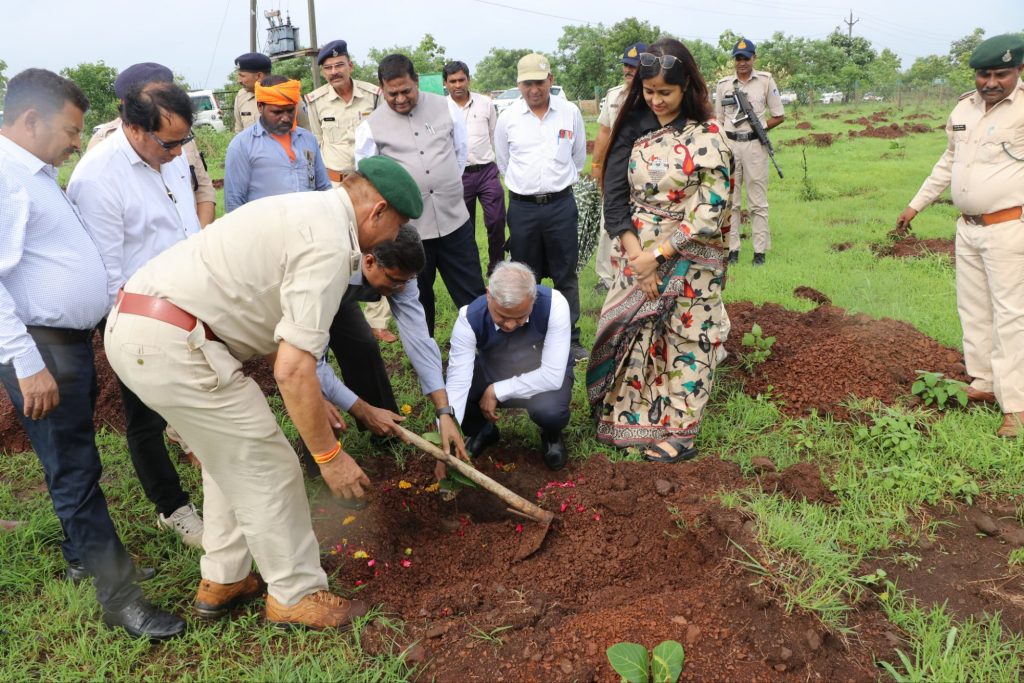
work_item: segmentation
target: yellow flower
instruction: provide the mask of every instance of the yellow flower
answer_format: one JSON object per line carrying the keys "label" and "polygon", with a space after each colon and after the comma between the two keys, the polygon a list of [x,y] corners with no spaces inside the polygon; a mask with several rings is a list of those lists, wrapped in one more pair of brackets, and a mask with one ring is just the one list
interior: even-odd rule
{"label": "yellow flower", "polygon": [[400,489],[407,489],[412,488],[413,484],[404,480],[401,480],[398,485]]}
{"label": "yellow flower", "polygon": [[412,410],[412,409],[411,405],[407,404],[403,404],[400,409],[401,413],[405,415],[407,415],[411,414]]}
{"label": "yellow flower", "polygon": [[431,493],[437,493],[440,487],[440,482],[436,482],[424,488],[424,491]]}
{"label": "yellow flower", "polygon": [[360,550],[354,553],[353,557],[356,559],[364,559],[368,558],[368,554],[364,551]]}
{"label": "yellow flower", "polygon": [[350,524],[356,520],[356,516],[352,515],[348,515],[342,522],[343,527],[344,526]]}
{"label": "yellow flower", "polygon": [[406,556],[410,556],[414,553],[413,552],[412,548],[407,548],[409,547],[405,548],[404,552]]}

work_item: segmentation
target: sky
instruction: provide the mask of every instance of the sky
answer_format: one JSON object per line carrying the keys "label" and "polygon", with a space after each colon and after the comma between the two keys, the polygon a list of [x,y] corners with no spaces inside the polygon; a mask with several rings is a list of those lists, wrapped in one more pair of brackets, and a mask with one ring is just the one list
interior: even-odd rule
{"label": "sky", "polygon": [[[403,0],[363,2],[316,0],[317,38],[321,45],[337,38],[348,40],[350,54],[359,63],[367,61],[369,49],[418,44],[425,33],[431,33],[450,59],[461,59],[472,67],[494,47],[525,48],[554,53],[564,26],[602,23],[607,27],[629,16],[648,21],[683,39],[698,38],[714,43],[727,28],[757,42],[780,30],[788,35],[816,39],[825,37],[838,26],[844,31],[852,9],[854,34],[868,38],[878,50],[886,47],[897,53],[906,69],[917,57],[948,52],[950,43],[979,27],[989,36],[1024,29],[1024,1],[997,0],[984,5],[984,11],[968,17],[971,5],[960,0],[734,0],[711,3],[694,0],[561,0],[455,0],[434,3]],[[0,59],[6,62],[8,78],[27,67],[59,68],[101,60],[118,70],[140,61],[158,61],[185,77],[194,88],[221,88],[232,70],[234,57],[249,50],[249,0],[0,0],[3,24]],[[279,10],[300,28],[300,43],[309,45],[308,0],[259,0],[258,39],[261,47],[266,38],[264,10]]]}

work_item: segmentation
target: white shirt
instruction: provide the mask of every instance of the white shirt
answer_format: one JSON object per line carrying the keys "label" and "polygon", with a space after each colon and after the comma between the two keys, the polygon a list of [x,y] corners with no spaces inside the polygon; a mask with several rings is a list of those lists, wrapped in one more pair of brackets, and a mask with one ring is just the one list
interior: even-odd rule
{"label": "white shirt", "polygon": [[86,154],[75,168],[69,183],[68,194],[78,207],[86,227],[99,248],[108,276],[109,306],[113,304],[119,289],[134,273],[151,259],[176,243],[201,231],[192,193],[190,169],[185,155],[181,154],[162,166],[159,173],[139,156],[130,144],[122,128],[111,135],[108,141]]}
{"label": "white shirt", "polygon": [[465,106],[461,106],[449,96],[449,100],[463,116],[465,123],[467,136],[468,152],[467,165],[482,165],[491,163],[495,161],[495,156],[493,148],[494,134],[498,116],[491,99],[483,94],[470,92],[468,101]]}
{"label": "white shirt", "polygon": [[[463,118],[458,109],[449,98],[446,98],[449,111],[453,124],[453,142],[460,175],[466,166],[468,151],[466,127]],[[377,145],[372,136],[372,131],[368,122],[364,120],[356,129],[355,138],[355,159],[357,163],[365,158],[379,154]]]}
{"label": "white shirt", "polygon": [[[571,332],[570,315],[567,299],[559,292],[553,289],[547,330],[543,344],[540,367],[535,370],[493,383],[498,403],[513,399],[528,399],[538,394],[559,389],[565,379]],[[462,306],[452,331],[446,388],[450,404],[454,408],[456,420],[461,423],[464,417],[467,398],[472,383],[477,347],[476,336],[466,317],[468,306]]]}
{"label": "white shirt", "polygon": [[586,135],[582,115],[576,105],[560,97],[550,96],[548,109],[543,118],[538,118],[529,108],[525,100],[518,100],[502,112],[498,119],[494,135],[496,162],[510,191],[525,195],[544,194],[563,190],[577,181],[586,161]]}

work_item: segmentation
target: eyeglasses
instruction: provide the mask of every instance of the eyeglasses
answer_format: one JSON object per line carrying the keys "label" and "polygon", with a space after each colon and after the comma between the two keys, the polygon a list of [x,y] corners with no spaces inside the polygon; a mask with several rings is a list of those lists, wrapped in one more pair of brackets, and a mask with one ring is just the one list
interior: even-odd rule
{"label": "eyeglasses", "polygon": [[341,63],[329,64],[331,65],[325,64],[321,66],[322,70],[327,73],[332,73],[336,71],[342,71],[352,66],[347,62],[339,62]]}
{"label": "eyeglasses", "polygon": [[651,67],[659,63],[663,69],[668,70],[673,68],[679,60],[676,56],[668,54],[659,56],[652,53],[643,52],[639,56],[639,62],[642,67]]}
{"label": "eyeglasses", "polygon": [[185,145],[194,140],[195,135],[191,133],[187,136],[179,140],[171,141],[164,141],[162,140],[152,132],[148,132],[148,135],[152,137],[165,151],[170,151],[177,147]]}
{"label": "eyeglasses", "polygon": [[401,288],[417,277],[416,274],[403,279],[397,278],[388,273],[383,267],[381,271],[385,276],[391,285],[396,288]]}

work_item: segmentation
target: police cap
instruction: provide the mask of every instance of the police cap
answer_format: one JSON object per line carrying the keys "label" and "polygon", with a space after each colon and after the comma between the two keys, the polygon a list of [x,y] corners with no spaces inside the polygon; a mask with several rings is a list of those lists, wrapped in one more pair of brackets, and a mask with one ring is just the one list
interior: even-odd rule
{"label": "police cap", "polygon": [[235,59],[235,63],[239,71],[270,73],[272,69],[272,64],[270,58],[262,53],[251,52],[240,55]]}
{"label": "police cap", "polygon": [[744,38],[740,38],[735,45],[732,51],[733,56],[743,56],[748,58],[753,57],[756,53],[756,44]]}
{"label": "police cap", "polygon": [[345,40],[335,40],[325,45],[319,52],[317,62],[318,66],[323,64],[326,59],[341,56],[348,56],[347,43]]}
{"label": "police cap", "polygon": [[387,202],[400,214],[410,219],[416,219],[422,215],[423,203],[420,189],[416,182],[406,169],[398,162],[386,156],[377,155],[365,158],[357,163],[357,171],[365,176]]}

